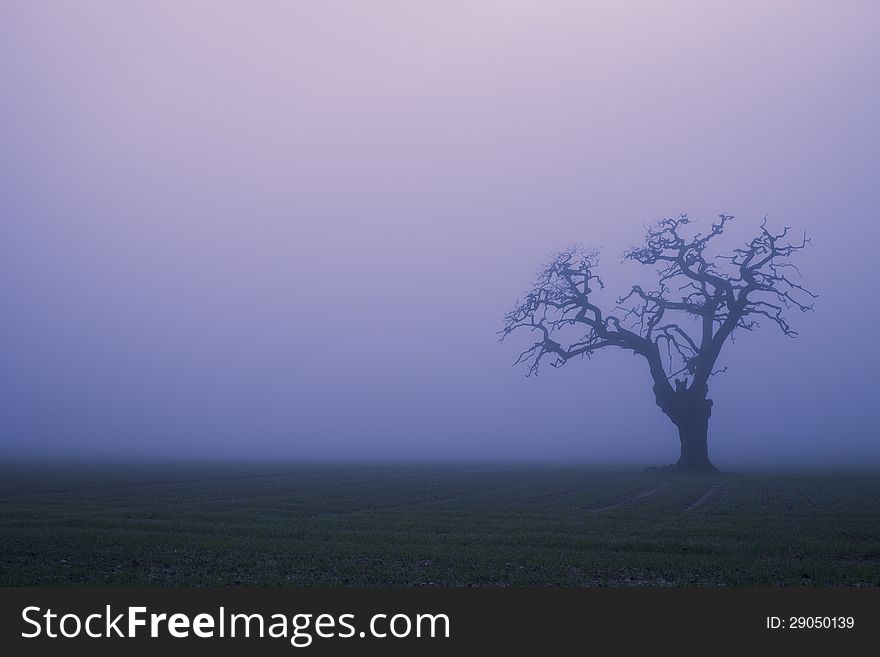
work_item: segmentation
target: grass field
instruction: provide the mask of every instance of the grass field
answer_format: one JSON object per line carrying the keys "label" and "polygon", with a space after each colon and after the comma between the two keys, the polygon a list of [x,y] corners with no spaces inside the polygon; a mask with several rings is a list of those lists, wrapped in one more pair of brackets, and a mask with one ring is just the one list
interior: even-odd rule
{"label": "grass field", "polygon": [[622,585],[880,585],[880,477],[875,473],[746,473],[696,476],[604,470],[582,467],[362,465],[256,466],[1,466],[0,475],[0,585],[378,585],[383,586]]}

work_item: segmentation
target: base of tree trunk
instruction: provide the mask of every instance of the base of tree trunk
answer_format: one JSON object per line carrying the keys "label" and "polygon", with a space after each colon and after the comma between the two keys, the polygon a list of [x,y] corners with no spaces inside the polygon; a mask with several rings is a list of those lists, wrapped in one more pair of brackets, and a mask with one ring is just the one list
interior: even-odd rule
{"label": "base of tree trunk", "polygon": [[660,471],[674,473],[721,473],[713,464],[709,463],[698,465],[682,465],[677,463],[660,466],[651,466],[645,469],[645,472],[655,472]]}
{"label": "base of tree trunk", "polygon": [[686,471],[711,472],[716,470],[709,459],[707,438],[708,428],[708,415],[701,415],[694,413],[694,418],[678,425],[681,449],[679,458],[676,464],[676,468]]}

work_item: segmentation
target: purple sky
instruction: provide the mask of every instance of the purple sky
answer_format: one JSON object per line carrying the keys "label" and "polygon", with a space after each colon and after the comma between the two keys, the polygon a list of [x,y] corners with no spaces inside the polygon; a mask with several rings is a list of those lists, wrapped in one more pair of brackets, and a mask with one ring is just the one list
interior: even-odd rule
{"label": "purple sky", "polygon": [[496,344],[502,317],[552,252],[575,242],[603,247],[607,304],[639,272],[619,264],[620,252],[641,239],[644,224],[683,211],[706,222],[722,211],[738,216],[728,242],[737,245],[767,217],[771,225],[807,229],[815,244],[799,261],[807,282],[821,294],[815,313],[793,318],[801,338],[784,339],[771,328],[741,336],[722,359],[731,369],[714,380],[710,449],[716,464],[788,460],[879,461],[877,300],[880,187],[880,7],[874,2],[563,2],[559,1],[43,2],[20,0],[0,5],[0,454],[216,457],[545,459],[673,461],[679,448],[675,429],[655,406],[644,365],[627,353],[610,353],[529,379],[511,365],[522,342]]}

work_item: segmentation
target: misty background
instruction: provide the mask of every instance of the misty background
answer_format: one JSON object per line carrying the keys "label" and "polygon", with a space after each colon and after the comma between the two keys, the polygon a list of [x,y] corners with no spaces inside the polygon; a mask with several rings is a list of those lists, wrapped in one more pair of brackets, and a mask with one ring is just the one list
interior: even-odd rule
{"label": "misty background", "polygon": [[603,248],[604,308],[645,271],[619,262],[623,249],[641,241],[646,223],[685,211],[706,226],[720,212],[737,215],[724,243],[732,247],[752,236],[765,215],[771,227],[806,230],[815,244],[796,259],[807,285],[819,293],[815,312],[791,317],[799,339],[786,339],[772,326],[738,336],[720,359],[730,370],[711,381],[710,454],[717,465],[746,462],[880,462],[876,428],[878,349],[877,264],[880,150],[880,9],[875,2],[582,2],[572,1],[320,2],[3,2],[0,13],[0,454],[6,457],[493,459],[673,462],[678,454],[677,431],[655,405],[645,363],[624,351],[607,351],[530,379],[511,365],[528,335],[496,344],[502,318],[553,252],[575,242]]}

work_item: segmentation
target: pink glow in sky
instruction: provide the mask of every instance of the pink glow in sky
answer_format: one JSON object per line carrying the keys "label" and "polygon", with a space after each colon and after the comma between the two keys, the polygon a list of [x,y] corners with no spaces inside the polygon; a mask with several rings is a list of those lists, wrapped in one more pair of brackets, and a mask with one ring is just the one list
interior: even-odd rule
{"label": "pink glow in sky", "polygon": [[713,381],[714,412],[710,438],[717,463],[795,456],[856,461],[880,458],[875,419],[878,362],[876,297],[880,154],[880,6],[874,2],[600,2],[552,1],[48,2],[4,1],[0,12],[0,453],[216,457],[670,459],[678,453],[675,429],[656,409],[642,365],[626,354],[608,354],[527,380],[510,365],[519,350],[495,343],[502,316],[550,253],[573,242],[602,246],[609,301],[635,274],[619,264],[619,252],[640,240],[644,224],[683,211],[707,221],[723,211],[738,216],[730,244],[743,240],[767,216],[771,225],[807,229],[816,245],[801,261],[804,276],[821,295],[815,313],[795,319],[802,338],[790,341],[767,330],[742,336],[725,355],[730,371]]}

